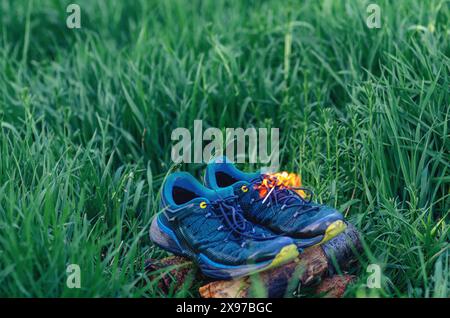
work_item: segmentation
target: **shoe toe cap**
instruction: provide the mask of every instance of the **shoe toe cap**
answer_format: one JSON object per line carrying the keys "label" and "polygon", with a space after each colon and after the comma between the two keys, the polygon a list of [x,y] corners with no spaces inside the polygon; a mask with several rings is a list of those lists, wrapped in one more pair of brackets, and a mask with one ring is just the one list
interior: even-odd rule
{"label": "shoe toe cap", "polygon": [[308,238],[313,237],[320,235],[324,235],[328,227],[333,223],[337,221],[343,221],[344,219],[342,214],[338,211],[334,209],[329,208],[321,209],[314,218],[311,218],[307,223],[300,226],[297,232],[297,237],[304,237]]}
{"label": "shoe toe cap", "polygon": [[249,249],[253,249],[252,253],[248,257],[248,263],[256,263],[273,259],[278,255],[283,248],[294,243],[294,242],[291,238],[287,237],[280,236],[271,240],[257,242],[253,242],[249,244]]}

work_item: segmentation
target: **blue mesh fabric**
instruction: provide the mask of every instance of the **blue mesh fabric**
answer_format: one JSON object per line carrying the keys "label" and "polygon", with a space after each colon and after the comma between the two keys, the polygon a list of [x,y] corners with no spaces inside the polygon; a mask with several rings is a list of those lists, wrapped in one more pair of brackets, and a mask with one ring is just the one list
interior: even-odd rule
{"label": "blue mesh fabric", "polygon": [[206,217],[206,209],[201,209],[198,207],[193,207],[191,213],[187,214],[183,219],[178,221],[186,240],[197,253],[203,253],[209,258],[215,261],[223,264],[236,265],[258,262],[273,258],[279,251],[281,247],[292,243],[284,237],[274,237],[273,232],[258,226],[254,226],[254,234],[273,238],[266,240],[258,240],[244,237],[233,232],[228,228],[220,218],[212,216]]}
{"label": "blue mesh fabric", "polygon": [[[219,189],[216,172],[220,172],[225,173],[237,181],[232,185],[234,192],[239,198],[239,203],[243,210],[246,217],[254,223],[261,224],[277,233],[285,234],[294,237],[310,237],[324,234],[327,226],[336,220],[342,220],[343,218],[340,212],[328,206],[306,202],[299,199],[296,193],[285,190],[280,191],[276,190],[270,194],[268,201],[263,204],[258,192],[252,186],[258,183],[263,175],[259,173],[246,173],[237,169],[229,160],[220,157],[208,165],[205,176],[205,183],[213,189]],[[246,192],[241,191],[243,184],[250,190]]]}
{"label": "blue mesh fabric", "polygon": [[[162,193],[161,207],[164,212],[161,216],[164,224],[176,233],[177,239],[182,239],[181,243],[190,250],[197,254],[202,253],[210,259],[222,264],[237,265],[260,262],[271,259],[277,255],[282,247],[293,243],[292,239],[276,235],[269,230],[252,224],[244,218],[243,212],[231,187],[213,190],[204,188],[193,177],[186,173],[174,173],[167,178]],[[174,187],[186,189],[198,196],[186,202],[178,204],[173,191]],[[207,207],[201,208],[201,204],[205,203]]]}
{"label": "blue mesh fabric", "polygon": [[274,204],[276,203],[272,200],[270,205],[268,200],[264,205],[260,199],[258,191],[248,184],[249,191],[244,194],[241,190],[241,183],[234,185],[235,192],[239,197],[239,201],[245,213],[246,217],[254,222],[265,226],[277,233],[282,233],[294,237],[305,237],[323,234],[324,229],[334,221],[342,219],[342,215],[337,210],[327,206],[313,203],[305,203],[304,206],[297,206],[297,205],[290,207],[288,203],[282,210],[282,203]]}

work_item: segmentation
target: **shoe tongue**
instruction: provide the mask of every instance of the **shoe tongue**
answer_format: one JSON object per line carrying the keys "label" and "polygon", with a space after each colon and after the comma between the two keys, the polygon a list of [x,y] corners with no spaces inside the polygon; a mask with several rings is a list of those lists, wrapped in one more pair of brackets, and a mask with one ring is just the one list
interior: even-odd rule
{"label": "shoe tongue", "polygon": [[216,195],[218,199],[227,199],[233,196],[234,196],[234,188],[231,186],[223,188],[216,190]]}

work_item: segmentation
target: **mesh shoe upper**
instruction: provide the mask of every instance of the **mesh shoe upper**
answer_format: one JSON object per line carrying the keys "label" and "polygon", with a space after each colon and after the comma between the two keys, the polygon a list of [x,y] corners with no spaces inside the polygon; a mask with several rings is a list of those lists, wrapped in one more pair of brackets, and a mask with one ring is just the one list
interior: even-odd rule
{"label": "mesh shoe upper", "polygon": [[285,237],[277,236],[268,230],[252,224],[245,219],[232,188],[226,188],[214,191],[204,187],[188,173],[175,173],[168,177],[163,188],[162,199],[162,209],[161,222],[175,232],[178,239],[186,246],[197,254],[204,254],[210,259],[222,264],[237,265],[262,262],[274,258],[284,246],[292,244],[292,239]]}
{"label": "mesh shoe upper", "polygon": [[260,185],[264,174],[258,173],[246,173],[239,170],[223,156],[220,160],[209,164],[205,176],[205,181],[208,186],[220,188],[222,186],[232,186],[235,194],[239,197],[239,202],[247,218],[272,230],[276,233],[281,233],[298,238],[308,238],[323,235],[330,224],[338,220],[343,220],[342,214],[338,211],[328,206],[310,202],[291,189],[281,188],[274,187],[273,191],[267,191],[266,195],[262,197],[257,189]]}

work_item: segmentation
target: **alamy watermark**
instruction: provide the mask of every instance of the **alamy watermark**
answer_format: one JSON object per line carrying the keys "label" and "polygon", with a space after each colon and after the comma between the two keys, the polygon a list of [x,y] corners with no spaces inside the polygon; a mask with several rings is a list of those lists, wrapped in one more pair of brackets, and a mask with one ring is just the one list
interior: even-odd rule
{"label": "alamy watermark", "polygon": [[74,28],[78,29],[81,28],[81,10],[79,5],[77,4],[69,4],[66,9],[66,12],[71,14],[67,16],[66,21],[66,26],[70,29],[74,29]]}
{"label": "alamy watermark", "polygon": [[78,289],[81,288],[81,275],[80,266],[77,264],[71,264],[67,266],[66,271],[67,277],[66,282],[66,286],[71,289],[76,288]]}
{"label": "alamy watermark", "polygon": [[368,288],[372,289],[373,288],[377,288],[377,289],[381,288],[381,275],[382,275],[381,271],[381,267],[377,264],[371,264],[367,266],[366,273],[372,273],[368,276],[366,284]]}
{"label": "alamy watermark", "polygon": [[[261,169],[266,172],[278,171],[279,167],[279,128],[273,128],[256,128],[252,127],[248,128],[225,128],[224,132],[218,128],[212,127],[203,130],[203,120],[194,120],[194,127],[193,134],[186,128],[179,127],[173,130],[171,136],[171,141],[176,142],[172,147],[171,158],[174,163],[206,163],[215,157],[224,155],[225,154],[231,162],[243,163],[247,162],[252,163],[259,163],[264,165]],[[269,150],[269,136],[270,138],[270,153]]]}
{"label": "alamy watermark", "polygon": [[379,5],[375,4],[372,3],[367,6],[366,11],[367,14],[371,14],[367,17],[366,22],[366,24],[369,29],[377,28],[377,29],[381,28],[381,10]]}

